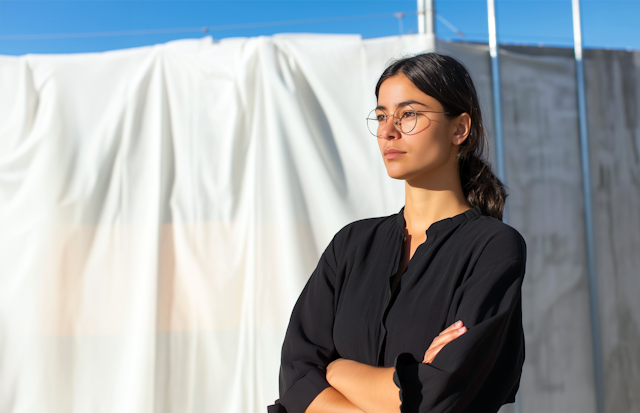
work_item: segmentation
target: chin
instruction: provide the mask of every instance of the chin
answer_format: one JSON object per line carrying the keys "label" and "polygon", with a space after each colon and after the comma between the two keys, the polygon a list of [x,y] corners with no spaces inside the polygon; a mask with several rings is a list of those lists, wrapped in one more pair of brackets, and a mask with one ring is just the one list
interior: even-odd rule
{"label": "chin", "polygon": [[388,176],[394,179],[409,181],[407,180],[419,179],[434,172],[433,169],[428,167],[416,168],[410,168],[404,167],[397,165],[389,165],[386,167]]}
{"label": "chin", "polygon": [[387,168],[387,172],[388,176],[394,179],[403,180],[405,180],[413,175],[408,171],[398,168]]}

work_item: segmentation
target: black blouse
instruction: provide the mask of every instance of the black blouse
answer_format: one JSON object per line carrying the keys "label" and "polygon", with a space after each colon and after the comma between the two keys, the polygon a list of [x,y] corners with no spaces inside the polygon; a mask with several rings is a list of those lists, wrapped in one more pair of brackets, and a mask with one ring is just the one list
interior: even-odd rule
{"label": "black blouse", "polygon": [[[394,382],[398,385],[402,412],[436,412],[447,411],[496,412],[503,404],[513,402],[518,388],[525,354],[521,309],[521,286],[525,272],[526,244],[519,232],[495,218],[483,214],[478,206],[461,214],[433,223],[427,231],[427,240],[417,248],[392,296],[391,285],[402,256],[405,224],[403,210],[391,216],[357,221],[346,226],[337,233],[323,254],[294,307],[282,349],[280,375],[280,398],[268,411],[296,413],[303,412],[318,394],[327,387],[326,366],[337,358],[349,359],[374,366],[395,367]],[[430,365],[420,363],[433,340],[442,330],[460,319],[469,330],[442,348]]]}

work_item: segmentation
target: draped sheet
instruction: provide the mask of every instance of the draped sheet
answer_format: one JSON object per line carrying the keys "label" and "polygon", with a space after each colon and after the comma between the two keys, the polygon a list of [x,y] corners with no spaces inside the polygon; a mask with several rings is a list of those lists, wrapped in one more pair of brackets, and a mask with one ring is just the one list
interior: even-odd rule
{"label": "draped sheet", "polygon": [[374,84],[390,59],[430,49],[434,39],[421,35],[362,40],[359,36],[279,35],[274,37],[186,40],[148,47],[94,54],[0,56],[0,380],[0,412],[136,412],[262,412],[276,398],[280,348],[293,304],[331,237],[345,224],[360,218],[396,213],[404,203],[403,183],[387,177],[375,139],[366,129],[365,117],[375,105]]}

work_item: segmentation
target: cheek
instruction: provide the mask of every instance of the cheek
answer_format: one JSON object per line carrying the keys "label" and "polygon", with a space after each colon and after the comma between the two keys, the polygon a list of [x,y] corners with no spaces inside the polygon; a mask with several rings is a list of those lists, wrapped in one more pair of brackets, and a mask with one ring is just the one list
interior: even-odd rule
{"label": "cheek", "polygon": [[416,155],[415,159],[424,162],[436,161],[440,159],[444,159],[448,157],[450,152],[450,146],[447,140],[441,136],[435,135],[421,136],[413,141],[413,154]]}

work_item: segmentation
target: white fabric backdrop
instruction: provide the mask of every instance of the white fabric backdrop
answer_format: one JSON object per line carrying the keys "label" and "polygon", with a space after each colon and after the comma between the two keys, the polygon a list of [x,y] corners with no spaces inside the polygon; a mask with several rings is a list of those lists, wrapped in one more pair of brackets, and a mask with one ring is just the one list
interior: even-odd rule
{"label": "white fabric backdrop", "polygon": [[396,213],[403,204],[403,184],[387,177],[373,137],[367,132],[364,118],[375,105],[374,84],[389,59],[431,48],[434,40],[420,35],[364,40],[357,36],[284,35],[271,37],[228,39],[215,44],[208,38],[99,54],[0,56],[0,346],[0,412],[136,412],[263,412],[276,397],[280,347],[293,303],[332,235],[345,224],[359,218]]}

